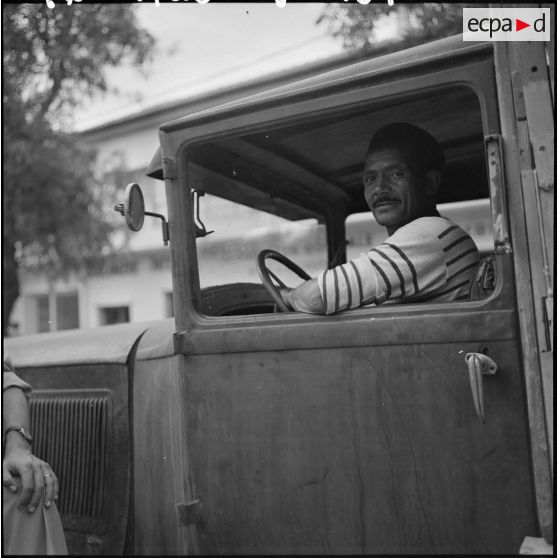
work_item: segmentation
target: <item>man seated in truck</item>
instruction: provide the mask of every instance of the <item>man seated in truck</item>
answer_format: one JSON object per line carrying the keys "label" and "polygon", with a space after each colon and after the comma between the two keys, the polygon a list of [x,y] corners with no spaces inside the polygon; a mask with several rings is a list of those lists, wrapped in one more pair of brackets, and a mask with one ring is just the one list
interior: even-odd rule
{"label": "man seated in truck", "polygon": [[425,130],[407,123],[392,123],[378,130],[370,142],[365,161],[363,177],[365,199],[376,220],[387,229],[389,236],[385,242],[347,263],[325,271],[294,289],[281,289],[283,301],[292,309],[300,312],[332,314],[344,310],[370,304],[378,305],[388,302],[450,301],[466,298],[470,281],[479,260],[478,250],[472,238],[461,228],[439,214],[436,208],[436,200],[444,165],[444,155],[439,143]]}

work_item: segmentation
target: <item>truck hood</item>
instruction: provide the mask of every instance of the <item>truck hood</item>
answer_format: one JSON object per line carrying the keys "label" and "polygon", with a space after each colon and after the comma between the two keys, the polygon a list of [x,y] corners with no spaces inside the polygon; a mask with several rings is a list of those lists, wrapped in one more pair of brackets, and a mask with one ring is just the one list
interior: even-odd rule
{"label": "truck hood", "polygon": [[154,326],[158,322],[147,322],[143,323],[131,323],[112,325],[89,329],[83,329],[37,334],[19,337],[8,338],[4,340],[4,359],[10,361],[15,368],[60,365],[106,363],[115,363],[122,364],[126,362],[131,351],[137,341],[149,328]]}

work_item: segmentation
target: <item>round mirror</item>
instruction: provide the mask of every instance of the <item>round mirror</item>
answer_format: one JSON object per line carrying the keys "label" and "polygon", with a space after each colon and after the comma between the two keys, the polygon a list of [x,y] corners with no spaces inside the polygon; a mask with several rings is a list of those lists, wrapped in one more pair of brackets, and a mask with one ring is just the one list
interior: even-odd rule
{"label": "round mirror", "polygon": [[125,194],[124,214],[128,227],[132,230],[137,232],[142,228],[145,214],[144,199],[141,189],[137,183],[132,183],[127,186]]}

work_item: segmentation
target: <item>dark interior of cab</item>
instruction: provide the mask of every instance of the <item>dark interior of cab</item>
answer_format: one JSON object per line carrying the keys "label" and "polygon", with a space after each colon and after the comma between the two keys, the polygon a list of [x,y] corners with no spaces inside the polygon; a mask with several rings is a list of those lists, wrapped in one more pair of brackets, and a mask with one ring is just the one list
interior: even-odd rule
{"label": "dark interior of cab", "polygon": [[[374,132],[389,122],[409,122],[425,129],[438,139],[444,150],[446,165],[438,201],[444,203],[487,198],[489,194],[481,110],[478,97],[472,89],[462,86],[378,101],[286,125],[192,146],[188,150],[188,165],[189,181],[210,194],[278,215],[294,221],[313,217],[326,224],[328,241],[329,266],[345,262],[345,233],[344,222],[347,216],[368,210],[362,192],[362,168],[368,143]],[[274,304],[261,286],[241,283],[206,289],[202,292],[202,312],[211,315],[232,315],[273,311]]]}

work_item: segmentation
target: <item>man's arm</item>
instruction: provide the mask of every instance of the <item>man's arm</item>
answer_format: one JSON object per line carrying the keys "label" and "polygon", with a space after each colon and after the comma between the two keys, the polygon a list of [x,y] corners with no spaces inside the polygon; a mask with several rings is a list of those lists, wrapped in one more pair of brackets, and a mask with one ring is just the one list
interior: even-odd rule
{"label": "man's arm", "polygon": [[18,431],[11,431],[5,434],[5,430],[10,426],[21,426],[29,430],[30,422],[28,401],[23,391],[18,387],[9,387],[3,390],[2,398],[3,408],[4,447],[3,466],[3,485],[13,492],[17,491],[18,487],[15,477],[20,477],[22,488],[20,509],[26,506],[29,512],[34,512],[40,502],[44,490],[45,498],[45,507],[49,507],[53,499],[58,499],[58,481],[49,465],[32,454],[30,445]]}
{"label": "man's arm", "polygon": [[317,279],[311,279],[292,289],[281,289],[280,293],[285,303],[294,310],[307,313],[324,313],[325,308],[319,288]]}

